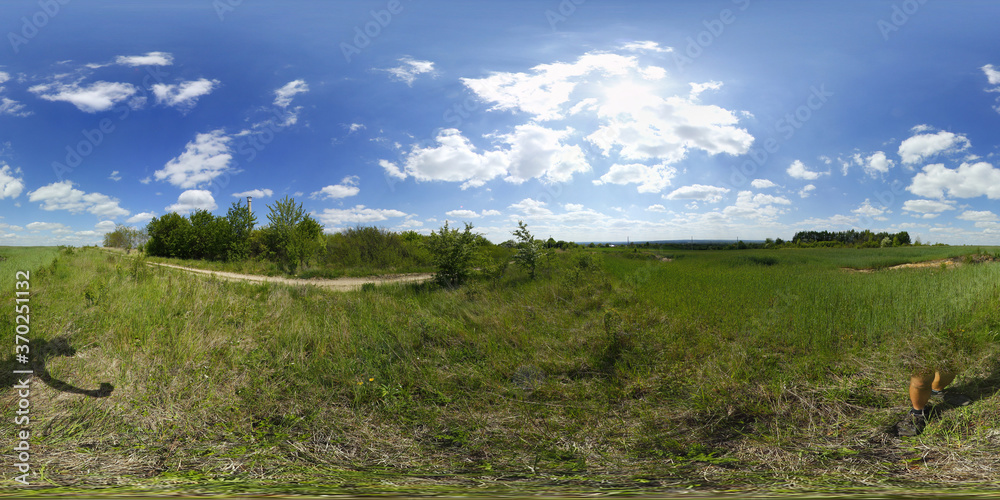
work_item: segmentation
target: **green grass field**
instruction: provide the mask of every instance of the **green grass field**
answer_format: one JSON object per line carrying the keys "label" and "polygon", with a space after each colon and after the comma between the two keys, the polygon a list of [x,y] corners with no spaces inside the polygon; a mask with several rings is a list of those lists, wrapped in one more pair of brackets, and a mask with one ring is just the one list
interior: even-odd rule
{"label": "green grass field", "polygon": [[[90,248],[62,253],[52,265],[31,251],[21,256],[45,267],[32,275],[32,328],[49,382],[36,379],[32,397],[35,483],[53,488],[110,486],[211,492],[452,493],[474,486],[481,492],[516,494],[543,488],[556,493],[595,491],[653,492],[680,489],[770,491],[866,491],[958,486],[982,491],[995,486],[1000,417],[1000,264],[992,262],[910,269],[882,269],[895,264],[998,251],[994,248],[915,247],[871,250],[838,249],[660,252],[624,249],[579,250],[552,254],[534,281],[512,266],[500,280],[480,279],[454,290],[422,284],[343,293],[308,287],[226,282],[145,265],[140,261]],[[975,398],[972,406],[944,410],[920,437],[900,439],[887,431],[907,409],[905,386],[910,369],[924,365],[960,368],[955,387]],[[4,352],[13,353],[9,306],[4,311]],[[17,401],[8,376],[3,390],[7,409]],[[15,445],[8,422],[0,444],[7,451]],[[882,270],[860,274],[842,268]]]}

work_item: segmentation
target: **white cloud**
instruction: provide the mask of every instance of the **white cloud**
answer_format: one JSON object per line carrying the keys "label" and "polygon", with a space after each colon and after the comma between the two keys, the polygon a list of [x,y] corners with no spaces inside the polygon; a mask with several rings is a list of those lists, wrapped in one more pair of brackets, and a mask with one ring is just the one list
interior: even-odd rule
{"label": "white cloud", "polygon": [[648,207],[647,207],[646,211],[653,212],[667,212],[667,210],[663,205],[657,204],[655,204]]}
{"label": "white cloud", "polygon": [[810,193],[816,189],[816,186],[812,184],[805,185],[798,193],[801,198],[806,198],[810,196]]}
{"label": "white cloud", "polygon": [[[30,116],[33,113],[29,111],[25,111],[26,107],[24,104],[6,97],[0,97],[0,116],[5,115],[20,117]],[[0,90],[2,90],[1,86]]]}
{"label": "white cloud", "polygon": [[383,221],[393,218],[407,217],[409,215],[404,212],[391,209],[375,209],[367,208],[363,205],[358,205],[350,209],[326,209],[316,215],[317,219],[329,228],[342,227],[346,225],[363,224]]}
{"label": "white cloud", "polygon": [[273,195],[273,191],[270,189],[255,189],[237,193],[233,193],[232,196],[238,198],[250,197],[257,198],[270,197]]}
{"label": "white cloud", "polygon": [[668,53],[673,52],[673,47],[661,47],[657,42],[651,41],[636,41],[623,44],[621,47],[622,49],[635,52],[641,52]]}
{"label": "white cloud", "polygon": [[453,210],[446,212],[446,215],[451,218],[460,219],[478,218],[481,215],[476,212],[471,210],[463,210]]}
{"label": "white cloud", "polygon": [[282,87],[274,91],[276,97],[273,104],[286,109],[290,104],[294,96],[298,94],[308,92],[309,88],[308,84],[303,80],[300,79],[289,82]]}
{"label": "white cloud", "polygon": [[508,208],[512,209],[517,215],[532,216],[542,216],[551,215],[552,211],[544,207],[547,203],[529,198],[526,198],[519,202],[511,205]]}
{"label": "white cloud", "polygon": [[209,183],[214,179],[228,171],[232,156],[229,145],[231,138],[225,135],[223,129],[218,129],[211,132],[197,134],[194,141],[187,143],[185,151],[179,156],[168,161],[162,169],[154,172],[155,179],[159,181],[165,180],[174,185],[181,188],[194,188]]}
{"label": "white cloud", "polygon": [[786,211],[774,205],[790,205],[791,201],[783,197],[764,194],[758,194],[754,195],[751,191],[739,191],[735,204],[724,208],[720,213],[727,219],[740,218],[748,218],[765,222],[773,221],[778,216]]}
{"label": "white cloud", "polygon": [[26,229],[33,232],[46,231],[52,231],[65,230],[70,229],[65,225],[60,223],[38,222],[33,222],[26,225]]}
{"label": "white cloud", "polygon": [[813,180],[817,179],[822,175],[828,174],[830,172],[818,172],[810,171],[807,166],[803,164],[800,160],[795,160],[788,168],[786,172],[793,178],[807,180]]}
{"label": "white cloud", "polygon": [[563,208],[568,211],[580,211],[584,209],[584,205],[581,204],[567,203],[563,205]]}
{"label": "white cloud", "polygon": [[664,196],[664,198],[669,200],[688,199],[696,200],[711,203],[716,203],[722,200],[724,194],[731,191],[727,188],[697,184],[686,186],[679,188]]}
{"label": "white cloud", "polygon": [[480,154],[475,146],[456,129],[445,129],[440,132],[436,138],[437,145],[428,147],[414,146],[408,154],[402,171],[391,162],[380,162],[388,175],[399,178],[404,178],[408,175],[420,181],[438,181],[463,182],[462,189],[481,186],[486,182],[507,172],[507,155],[500,151],[488,151]]}
{"label": "white cloud", "polygon": [[367,127],[363,124],[357,123],[351,123],[348,127],[348,132],[350,133],[354,133],[360,130],[365,130],[366,128]]}
{"label": "white cloud", "polygon": [[111,109],[114,105],[131,97],[137,92],[137,87],[127,83],[99,81],[86,86],[81,87],[78,82],[68,84],[59,82],[32,86],[28,90],[43,99],[51,101],[62,101],[71,103],[83,112],[94,113]]}
{"label": "white cloud", "polygon": [[217,205],[211,192],[207,190],[187,190],[179,195],[177,203],[170,205],[164,209],[168,212],[176,212],[183,215],[198,210],[204,210],[211,211],[216,209]]}
{"label": "white cloud", "polygon": [[616,163],[612,165],[607,173],[598,180],[591,181],[596,185],[609,184],[623,185],[628,184],[639,184],[637,190],[641,193],[655,193],[660,192],[671,184],[671,179],[678,173],[675,168],[664,165],[649,166],[636,163],[624,165]]}
{"label": "white cloud", "polygon": [[959,152],[969,148],[971,144],[965,136],[945,131],[941,131],[933,134],[929,133],[915,135],[905,140],[900,144],[898,153],[904,164],[914,164],[941,153]]}
{"label": "white cloud", "polygon": [[96,230],[103,233],[112,231],[116,228],[116,223],[107,219],[106,221],[102,221],[96,224],[95,227]]}
{"label": "white cloud", "polygon": [[203,78],[202,79],[182,82],[178,84],[154,84],[152,88],[157,104],[163,104],[167,106],[176,107],[183,110],[189,110],[194,107],[200,97],[208,94],[220,84],[219,80],[210,80]]}
{"label": "white cloud", "polygon": [[961,198],[971,198],[985,195],[990,199],[1000,199],[1000,170],[985,162],[980,162],[973,164],[963,163],[956,169],[948,169],[942,164],[933,164],[925,166],[922,171],[913,178],[912,184],[905,189],[916,195],[932,198],[942,198],[946,195]]}
{"label": "white cloud", "polygon": [[434,74],[434,63],[430,61],[426,61],[416,60],[408,56],[399,59],[401,65],[393,68],[381,69],[387,72],[395,79],[406,83],[411,86],[418,75],[425,74]]}
{"label": "white cloud", "polygon": [[126,223],[132,224],[148,222],[157,215],[153,212],[141,212],[127,219],[126,218]]}
{"label": "white cloud", "polygon": [[25,187],[22,175],[21,169],[11,169],[9,165],[0,162],[0,200],[8,198],[14,199],[18,197]]}
{"label": "white cloud", "polygon": [[562,142],[573,133],[573,129],[553,130],[533,123],[518,125],[513,133],[497,137],[511,147],[505,153],[507,176],[505,180],[518,184],[532,178],[540,178],[548,182],[564,182],[570,180],[574,173],[592,170],[579,145],[566,145]]}
{"label": "white cloud", "polygon": [[[1000,220],[1000,217],[990,211],[966,211],[957,217],[957,219],[969,221],[982,222],[992,222]],[[1000,78],[999,74],[997,78]]]}
{"label": "white cloud", "polygon": [[[1000,70],[999,70],[991,64],[987,64],[981,68],[987,78],[989,85],[996,85],[1000,86]],[[995,92],[1000,91],[1000,87],[996,88],[989,90]]]}
{"label": "white cloud", "polygon": [[133,66],[161,66],[172,65],[173,61],[173,57],[171,53],[158,52],[149,52],[141,56],[118,56],[115,62],[120,65]]}
{"label": "white cloud", "polygon": [[920,213],[937,213],[949,210],[954,210],[955,208],[951,203],[932,200],[920,199],[918,200],[909,200],[903,203],[903,210]]}
{"label": "white cloud", "polygon": [[108,179],[116,182],[121,180],[122,178],[119,171],[115,170],[109,175]]}
{"label": "white cloud", "polygon": [[358,176],[347,176],[342,179],[340,184],[327,186],[318,191],[311,194],[312,199],[318,197],[332,199],[344,198],[357,195],[361,190],[356,186],[360,180]]}
{"label": "white cloud", "polygon": [[870,176],[874,177],[879,174],[883,174],[888,173],[889,169],[895,165],[894,161],[888,158],[885,153],[880,150],[865,158],[861,157],[861,155],[856,155],[855,160]]}
{"label": "white cloud", "polygon": [[67,180],[50,184],[28,193],[30,202],[40,202],[42,210],[67,210],[73,213],[84,211],[97,215],[112,218],[130,214],[119,206],[119,200],[100,193],[89,193],[73,188],[73,183]]}
{"label": "white cloud", "polygon": [[767,179],[755,179],[751,182],[751,186],[755,188],[762,189],[776,187],[777,185],[771,181]]}
{"label": "white cloud", "polygon": [[869,199],[865,199],[865,201],[851,212],[861,217],[878,221],[885,221],[889,219],[883,215],[887,213],[892,213],[884,207],[877,207],[872,205]]}

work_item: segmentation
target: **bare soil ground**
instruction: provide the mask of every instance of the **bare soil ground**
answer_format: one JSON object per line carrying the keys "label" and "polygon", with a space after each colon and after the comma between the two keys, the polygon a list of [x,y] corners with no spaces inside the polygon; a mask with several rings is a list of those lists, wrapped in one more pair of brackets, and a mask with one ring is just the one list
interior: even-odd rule
{"label": "bare soil ground", "polygon": [[[949,268],[959,266],[963,263],[960,258],[949,258],[920,262],[903,264],[887,267],[881,270],[901,269],[906,268],[932,268],[944,266]],[[860,269],[844,267],[843,270],[851,272],[864,273],[872,273],[879,270],[868,268]]]}
{"label": "bare soil ground", "polygon": [[276,283],[292,285],[310,285],[338,291],[351,291],[361,289],[364,284],[371,283],[377,285],[389,283],[423,282],[432,279],[433,273],[422,273],[391,275],[387,275],[375,277],[345,277],[333,279],[323,279],[319,278],[307,279],[296,279],[206,270],[161,263],[147,263],[151,266],[159,266],[177,269],[196,274],[209,275],[222,279],[233,281],[242,281],[258,283]]}

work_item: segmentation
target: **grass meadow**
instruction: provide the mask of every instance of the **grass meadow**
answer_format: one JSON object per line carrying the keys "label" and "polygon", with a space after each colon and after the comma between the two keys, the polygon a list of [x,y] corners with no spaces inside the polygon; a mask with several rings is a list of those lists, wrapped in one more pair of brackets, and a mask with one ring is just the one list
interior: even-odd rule
{"label": "grass meadow", "polygon": [[[551,252],[534,281],[512,265],[501,277],[481,277],[453,290],[430,285],[392,285],[345,293],[311,287],[228,282],[145,265],[143,260],[90,248],[60,251],[24,251],[1,263],[7,281],[12,259],[40,269],[32,274],[32,332],[48,381],[36,380],[32,394],[34,465],[49,493],[69,488],[154,488],[225,492],[449,493],[476,487],[480,492],[513,494],[543,487],[555,492],[712,490],[795,491],[862,491],[940,487],[995,488],[1000,424],[1000,263],[990,262],[908,269],[884,269],[895,264],[998,251],[963,247],[911,247],[883,249],[802,249],[676,252],[621,248]],[[961,370],[954,386],[975,399],[969,407],[945,409],[918,438],[896,438],[889,429],[907,409],[906,382],[913,367],[943,367]],[[3,349],[12,354],[12,307],[3,308]],[[15,445],[9,418],[0,445],[8,451]],[[8,377],[3,388],[6,409],[17,402]],[[14,364],[7,353],[6,374]]]}

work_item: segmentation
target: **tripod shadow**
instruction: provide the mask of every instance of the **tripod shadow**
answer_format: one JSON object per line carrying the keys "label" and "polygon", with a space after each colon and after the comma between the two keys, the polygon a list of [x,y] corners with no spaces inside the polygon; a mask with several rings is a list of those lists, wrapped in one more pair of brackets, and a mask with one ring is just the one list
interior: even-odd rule
{"label": "tripod shadow", "polygon": [[[50,387],[58,391],[85,395],[92,397],[109,397],[115,388],[109,383],[101,383],[98,389],[82,389],[66,382],[52,377],[46,367],[46,361],[56,356],[73,356],[77,351],[69,343],[68,338],[62,336],[49,340],[39,339],[30,341],[31,353],[30,369],[34,371],[33,375]],[[12,373],[15,370],[26,370],[27,366],[18,362],[14,354],[3,362],[2,372],[0,372],[0,387],[12,387],[18,384],[23,379],[28,375]]]}

